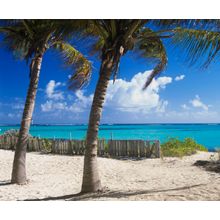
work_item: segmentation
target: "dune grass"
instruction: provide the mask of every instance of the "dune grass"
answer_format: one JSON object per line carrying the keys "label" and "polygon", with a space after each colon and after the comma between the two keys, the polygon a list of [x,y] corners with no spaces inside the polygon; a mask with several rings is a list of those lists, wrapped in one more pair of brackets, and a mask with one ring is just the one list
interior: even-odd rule
{"label": "dune grass", "polygon": [[198,151],[208,151],[208,149],[204,146],[195,142],[192,138],[186,138],[182,141],[176,138],[169,138],[167,141],[162,144],[161,143],[161,148],[162,156],[165,157],[179,157],[188,156],[194,154]]}

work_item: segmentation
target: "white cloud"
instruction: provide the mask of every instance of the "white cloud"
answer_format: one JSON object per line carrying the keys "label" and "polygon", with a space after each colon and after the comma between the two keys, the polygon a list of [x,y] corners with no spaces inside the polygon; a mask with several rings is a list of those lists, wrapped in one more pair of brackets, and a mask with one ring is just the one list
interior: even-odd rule
{"label": "white cloud", "polygon": [[43,112],[48,112],[58,110],[64,110],[68,107],[67,106],[66,102],[56,102],[52,100],[47,101],[45,102],[47,103],[41,104],[41,108]]}
{"label": "white cloud", "polygon": [[185,77],[185,75],[180,75],[175,77],[175,81],[179,81],[184,79]]}
{"label": "white cloud", "polygon": [[191,103],[193,107],[205,109],[203,110],[208,111],[209,107],[209,106],[203,103],[200,98],[199,95],[196,95],[194,99],[189,102]]}
{"label": "white cloud", "polygon": [[106,101],[105,105],[113,109],[117,109],[123,112],[138,112],[147,113],[151,110],[155,108],[159,112],[165,111],[165,107],[168,105],[168,101],[160,99],[159,91],[165,88],[167,84],[172,82],[172,77],[160,77],[153,80],[149,87],[145,90],[142,89],[145,83],[147,78],[152,71],[146,71],[143,73],[139,73],[135,75],[130,81],[128,81],[121,79],[117,79],[114,84],[111,79],[109,85],[107,92]]}
{"label": "white cloud", "polygon": [[[48,101],[47,99],[46,103],[42,104],[41,105],[41,110],[44,112],[50,112],[60,110],[64,111],[75,112],[79,113],[80,112],[84,112],[88,107],[91,103],[93,96],[93,95],[88,96],[88,97],[84,95],[83,91],[79,90],[77,92],[76,90],[75,97],[76,97],[74,102],[72,104],[71,101],[68,105],[68,103],[63,101],[50,100]],[[67,95],[67,97],[69,100],[73,100],[73,97],[69,95]]]}
{"label": "white cloud", "polygon": [[54,80],[50,80],[46,87],[46,92],[47,98],[57,100],[62,100],[64,99],[63,92],[61,91],[55,91],[56,88],[63,85],[61,82],[57,82],[57,84]]}
{"label": "white cloud", "polygon": [[188,105],[184,104],[182,104],[181,107],[185,110],[189,110],[190,108]]}

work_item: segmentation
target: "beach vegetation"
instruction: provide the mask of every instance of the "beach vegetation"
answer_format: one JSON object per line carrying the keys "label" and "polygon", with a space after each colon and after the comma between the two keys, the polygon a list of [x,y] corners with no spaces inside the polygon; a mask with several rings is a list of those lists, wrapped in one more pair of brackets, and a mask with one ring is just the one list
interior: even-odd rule
{"label": "beach vegetation", "polygon": [[169,138],[167,141],[161,144],[161,151],[162,157],[179,157],[188,156],[194,154],[198,151],[208,151],[206,147],[200,144],[196,143],[196,141],[191,138],[185,138],[184,140],[180,140],[176,138]]}
{"label": "beach vegetation", "polygon": [[45,138],[43,139],[41,139],[42,149],[43,147],[42,151],[45,153],[50,153],[52,150],[52,140]]}

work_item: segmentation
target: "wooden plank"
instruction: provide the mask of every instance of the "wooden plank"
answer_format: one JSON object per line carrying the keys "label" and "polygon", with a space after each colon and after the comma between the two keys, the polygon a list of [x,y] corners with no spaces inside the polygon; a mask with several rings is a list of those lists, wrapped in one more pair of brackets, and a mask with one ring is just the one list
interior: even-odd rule
{"label": "wooden plank", "polygon": [[135,149],[136,151],[135,146],[135,141],[131,140],[132,144],[133,156],[131,157],[135,157]]}
{"label": "wooden plank", "polygon": [[131,157],[132,157],[132,148],[131,150],[132,147],[130,141],[127,141],[129,150],[129,152],[128,156]]}
{"label": "wooden plank", "polygon": [[68,142],[68,155],[72,155],[72,146],[71,145],[72,141],[70,139]]}
{"label": "wooden plank", "polygon": [[79,153],[79,146],[78,141],[75,141],[75,147],[76,155],[80,154]]}
{"label": "wooden plank", "polygon": [[117,145],[118,155],[120,158],[121,154],[121,141],[119,140],[117,140]]}
{"label": "wooden plank", "polygon": [[36,139],[33,139],[33,151],[36,151]]}
{"label": "wooden plank", "polygon": [[139,141],[138,140],[134,140],[134,157],[138,157],[138,147]]}
{"label": "wooden plank", "polygon": [[102,156],[103,142],[105,140],[102,139],[98,141],[98,153],[97,151],[98,156]]}
{"label": "wooden plank", "polygon": [[118,151],[117,140],[114,141],[115,147],[115,155],[117,158],[118,154]]}
{"label": "wooden plank", "polygon": [[116,141],[112,140],[112,155],[110,156],[114,156],[112,157],[116,156],[115,149],[115,142]]}
{"label": "wooden plank", "polygon": [[98,140],[97,143],[97,155],[100,156],[101,156],[101,140]]}
{"label": "wooden plank", "polygon": [[66,140],[64,140],[63,145],[63,154],[66,155]]}
{"label": "wooden plank", "polygon": [[156,143],[157,153],[156,157],[159,158],[161,157],[161,150],[160,146],[160,142],[159,139]]}
{"label": "wooden plank", "polygon": [[150,141],[146,141],[146,157],[149,158],[151,157],[151,148]]}
{"label": "wooden plank", "polygon": [[73,155],[76,155],[75,146],[75,141],[72,140],[71,142]]}
{"label": "wooden plank", "polygon": [[125,156],[125,151],[126,145],[124,140],[122,140],[121,143],[121,156],[125,157],[123,156]]}
{"label": "wooden plank", "polygon": [[125,156],[129,156],[129,146],[127,142],[128,141],[125,141],[126,149],[125,148],[126,152],[125,150]]}
{"label": "wooden plank", "polygon": [[82,140],[80,142],[80,155],[83,155],[84,153],[84,144]]}
{"label": "wooden plank", "polygon": [[112,153],[111,156],[114,157],[115,155],[115,144],[114,140],[111,140],[112,149]]}
{"label": "wooden plank", "polygon": [[118,153],[119,149],[118,147],[119,143],[116,139],[115,142],[115,155],[116,157],[120,155],[118,154],[119,152]]}
{"label": "wooden plank", "polygon": [[110,157],[112,154],[112,141],[110,140],[108,140],[108,153]]}
{"label": "wooden plank", "polygon": [[112,139],[111,142],[111,155],[109,155],[113,157],[114,155],[114,143]]}
{"label": "wooden plank", "polygon": [[65,154],[68,155],[68,145],[69,141],[67,140],[66,139],[65,146]]}
{"label": "wooden plank", "polygon": [[64,152],[64,141],[62,139],[61,144],[61,153],[63,156]]}
{"label": "wooden plank", "polygon": [[56,151],[55,152],[56,154],[60,154],[60,143],[59,138],[56,142]]}
{"label": "wooden plank", "polygon": [[145,144],[143,140],[140,145],[140,149],[139,147],[140,153],[140,157],[142,158],[146,156],[145,151]]}

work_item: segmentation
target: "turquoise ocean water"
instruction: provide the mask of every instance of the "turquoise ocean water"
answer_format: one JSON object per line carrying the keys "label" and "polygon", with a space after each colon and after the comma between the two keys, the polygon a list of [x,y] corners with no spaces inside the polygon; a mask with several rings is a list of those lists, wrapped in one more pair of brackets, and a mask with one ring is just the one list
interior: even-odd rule
{"label": "turquoise ocean water", "polygon": [[[181,139],[188,137],[195,139],[199,143],[205,145],[210,151],[216,148],[220,148],[220,124],[140,124],[118,125],[114,125],[101,125],[99,135],[100,138],[111,139],[111,135],[113,139],[134,139],[153,140],[157,139],[163,142],[170,137],[175,137]],[[31,135],[39,137],[50,138],[80,139],[84,139],[86,135],[87,125],[32,125],[30,131]],[[13,129],[19,129],[19,126],[0,126],[0,134],[1,134],[8,130]]]}

